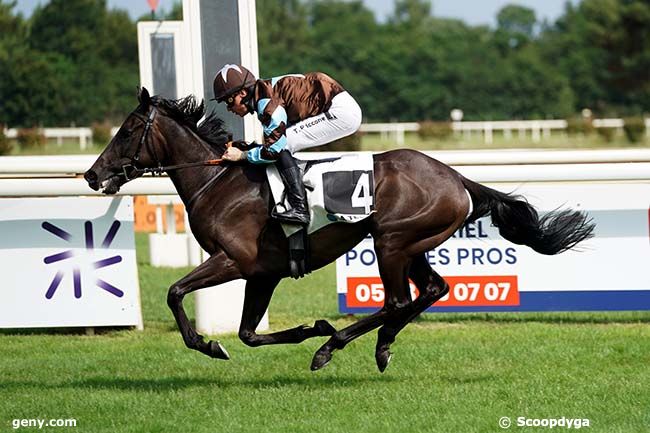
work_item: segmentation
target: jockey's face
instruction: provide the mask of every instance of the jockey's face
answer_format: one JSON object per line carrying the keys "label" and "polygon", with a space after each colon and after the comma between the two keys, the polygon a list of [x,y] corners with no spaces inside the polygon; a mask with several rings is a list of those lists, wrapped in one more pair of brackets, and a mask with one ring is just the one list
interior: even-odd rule
{"label": "jockey's face", "polygon": [[248,112],[247,106],[241,102],[247,95],[247,90],[243,89],[224,100],[227,105],[227,110],[243,118]]}

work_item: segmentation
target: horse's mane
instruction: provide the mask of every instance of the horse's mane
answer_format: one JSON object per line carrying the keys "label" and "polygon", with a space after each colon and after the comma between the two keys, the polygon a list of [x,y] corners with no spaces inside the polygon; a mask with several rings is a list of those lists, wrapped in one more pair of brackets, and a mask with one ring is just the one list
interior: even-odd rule
{"label": "horse's mane", "polygon": [[192,94],[187,97],[175,100],[167,99],[157,96],[153,98],[153,103],[164,110],[169,116],[178,122],[188,127],[217,151],[223,153],[226,144],[231,138],[231,134],[225,129],[223,120],[214,112],[209,113],[203,121],[198,125],[199,120],[205,115],[205,105],[203,100],[199,103]]}

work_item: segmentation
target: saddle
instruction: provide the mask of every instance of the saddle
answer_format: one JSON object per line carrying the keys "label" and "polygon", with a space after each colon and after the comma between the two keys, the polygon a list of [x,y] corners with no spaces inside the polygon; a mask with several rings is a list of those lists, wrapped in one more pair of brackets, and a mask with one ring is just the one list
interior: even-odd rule
{"label": "saddle", "polygon": [[[299,160],[297,162],[303,173],[303,181],[306,188],[310,214],[310,225],[305,228],[299,225],[281,224],[284,232],[289,241],[290,268],[293,278],[299,278],[310,272],[308,235],[313,233],[330,224],[339,223],[355,223],[361,221],[374,213],[374,161],[371,153],[360,153],[334,158],[307,161]],[[266,172],[272,194],[274,205],[278,210],[289,209],[289,204],[285,201],[284,185],[275,165],[268,165]]]}

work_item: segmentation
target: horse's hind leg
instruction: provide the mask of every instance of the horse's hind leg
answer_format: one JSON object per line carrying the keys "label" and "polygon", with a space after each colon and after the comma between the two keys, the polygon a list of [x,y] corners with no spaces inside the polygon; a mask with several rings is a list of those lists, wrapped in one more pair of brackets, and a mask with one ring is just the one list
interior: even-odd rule
{"label": "horse's hind leg", "polygon": [[375,356],[379,370],[383,372],[389,363],[391,354],[389,350],[390,346],[395,340],[397,334],[409,323],[431,305],[448,293],[449,289],[448,285],[441,276],[431,269],[425,255],[422,254],[413,259],[409,272],[409,276],[416,285],[420,293],[417,299],[405,307],[395,312],[378,331],[378,337]]}
{"label": "horse's hind leg", "polygon": [[192,326],[186,314],[182,304],[184,296],[196,290],[221,284],[242,277],[236,264],[222,251],[213,255],[183,278],[171,286],[168,293],[167,303],[174,316],[186,346],[199,351],[211,357],[221,359],[229,359],[228,354],[219,342],[211,341],[205,342],[203,338]]}
{"label": "horse's hind leg", "polygon": [[302,325],[295,328],[263,335],[257,334],[255,331],[268,307],[275,288],[281,279],[273,279],[265,278],[263,279],[251,279],[247,281],[245,292],[245,297],[242,318],[239,332],[239,336],[242,341],[249,346],[255,347],[263,345],[300,343],[306,339],[319,336],[326,336],[333,335],[336,331],[334,327],[324,320],[317,320],[313,327]]}
{"label": "horse's hind leg", "polygon": [[391,251],[379,247],[376,241],[376,250],[380,273],[385,289],[385,296],[384,307],[379,311],[358,321],[351,325],[335,333],[315,354],[311,366],[312,370],[320,369],[330,361],[334,350],[344,348],[348,343],[366,333],[384,324],[386,318],[396,310],[410,302],[410,294],[407,275],[410,261],[400,250]]}

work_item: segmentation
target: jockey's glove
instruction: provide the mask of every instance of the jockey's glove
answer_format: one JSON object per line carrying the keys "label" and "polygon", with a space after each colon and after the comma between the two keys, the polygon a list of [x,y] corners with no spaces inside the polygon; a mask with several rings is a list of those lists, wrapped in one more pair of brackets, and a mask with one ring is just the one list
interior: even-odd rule
{"label": "jockey's glove", "polygon": [[252,149],[261,145],[255,142],[255,141],[248,143],[246,141],[242,140],[232,141],[232,146],[237,148],[243,151],[247,151]]}

